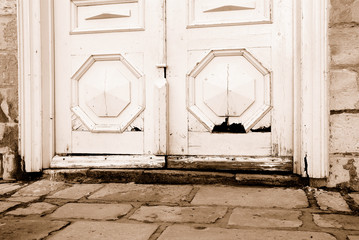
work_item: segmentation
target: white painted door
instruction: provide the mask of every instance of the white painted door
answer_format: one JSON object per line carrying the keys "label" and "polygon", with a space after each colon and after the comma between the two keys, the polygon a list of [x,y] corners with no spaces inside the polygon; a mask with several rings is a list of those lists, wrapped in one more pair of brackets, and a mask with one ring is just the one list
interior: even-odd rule
{"label": "white painted door", "polygon": [[164,41],[163,0],[54,0],[55,42],[55,81],[56,151],[57,155],[82,154],[160,154],[159,138],[158,103],[153,95],[163,76],[163,69],[158,69],[157,64],[161,65],[164,57]]}
{"label": "white painted door", "polygon": [[167,61],[168,65],[167,78],[169,85],[169,153],[168,167],[238,169],[257,169],[288,170],[292,169],[293,126],[293,0],[276,1],[266,0],[191,0],[185,1],[167,0]]}
{"label": "white painted door", "polygon": [[[293,0],[271,1],[267,0],[100,0],[55,0],[55,35],[56,151],[59,155],[73,154],[168,154],[168,167],[234,169],[290,170],[292,166],[293,132]],[[167,65],[166,73],[168,93],[165,88],[162,67]]]}

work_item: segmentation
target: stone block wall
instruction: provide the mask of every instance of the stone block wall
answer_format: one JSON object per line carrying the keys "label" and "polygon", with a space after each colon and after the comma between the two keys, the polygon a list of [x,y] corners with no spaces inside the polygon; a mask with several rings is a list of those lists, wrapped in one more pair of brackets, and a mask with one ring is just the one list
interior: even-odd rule
{"label": "stone block wall", "polygon": [[330,65],[330,165],[330,175],[327,182],[328,187],[344,187],[353,190],[359,191],[359,0],[331,0],[331,6],[329,22]]}
{"label": "stone block wall", "polygon": [[17,27],[16,4],[16,0],[0,0],[0,179],[2,176],[6,179],[13,178],[18,167],[19,160],[17,156],[18,150],[18,76],[17,53]]}

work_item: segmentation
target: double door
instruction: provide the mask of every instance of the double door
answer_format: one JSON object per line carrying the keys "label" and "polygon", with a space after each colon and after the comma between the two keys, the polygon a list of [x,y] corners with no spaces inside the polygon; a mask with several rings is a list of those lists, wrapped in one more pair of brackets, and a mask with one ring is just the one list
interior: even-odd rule
{"label": "double door", "polygon": [[167,156],[168,166],[175,168],[258,169],[290,171],[292,166],[293,132],[293,1],[249,0],[97,0],[55,0],[55,79],[56,153],[64,159],[70,159],[76,156],[144,156],[150,162],[153,156]]}

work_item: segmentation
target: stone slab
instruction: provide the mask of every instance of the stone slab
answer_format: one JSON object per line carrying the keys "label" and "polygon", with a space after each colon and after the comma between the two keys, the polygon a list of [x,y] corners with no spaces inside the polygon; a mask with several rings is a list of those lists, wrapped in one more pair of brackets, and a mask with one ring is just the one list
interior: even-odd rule
{"label": "stone slab", "polygon": [[359,235],[350,235],[346,238],[348,238],[348,240],[359,240]]}
{"label": "stone slab", "polygon": [[359,230],[359,216],[344,215],[336,214],[313,214],[313,219],[315,223],[316,224],[320,227],[331,228],[341,228],[349,230]]}
{"label": "stone slab", "polygon": [[312,239],[310,240],[335,240],[336,238],[331,235],[327,233],[313,232],[291,231],[265,230],[248,230],[216,228],[196,227],[185,226],[177,225],[169,226],[161,235],[158,239],[161,240],[194,240],[192,239],[201,240],[217,240],[221,239],[226,240],[258,240],[256,239],[276,240],[280,239],[285,240]]}
{"label": "stone slab", "polygon": [[20,202],[7,202],[1,201],[0,204],[0,213],[5,211],[12,207],[13,207],[20,204]]}
{"label": "stone slab", "polygon": [[315,190],[315,196],[320,209],[325,210],[340,211],[345,212],[349,212],[351,211],[345,200],[343,198],[340,193],[336,192],[329,192],[321,190]]}
{"label": "stone slab", "polygon": [[221,218],[225,215],[227,211],[227,207],[179,207],[157,206],[143,206],[135,212],[130,218],[134,220],[146,222],[168,222],[191,223],[213,223],[217,220]]}
{"label": "stone slab", "polygon": [[38,197],[24,197],[21,196],[17,197],[11,197],[6,199],[6,201],[16,202],[20,202],[25,203],[31,202],[36,200],[40,198]]}
{"label": "stone slab", "polygon": [[18,208],[14,210],[7,213],[7,215],[40,215],[52,210],[55,208],[56,208],[56,206],[45,202],[40,202],[38,203],[34,203],[25,208]]}
{"label": "stone slab", "polygon": [[355,203],[359,205],[359,193],[352,193],[348,195],[355,201]]}
{"label": "stone slab", "polygon": [[4,184],[0,184],[0,195],[3,195],[9,193],[18,189],[22,187],[21,185],[14,183],[6,183]]}
{"label": "stone slab", "polygon": [[47,239],[54,240],[59,240],[70,239],[79,240],[77,239],[96,240],[100,239],[103,240],[112,240],[116,239],[127,240],[148,240],[151,235],[155,232],[158,226],[157,225],[143,224],[134,224],[111,222],[84,222],[80,221],[74,223]]}
{"label": "stone slab", "polygon": [[78,203],[69,203],[57,209],[54,213],[49,216],[55,218],[76,218],[85,219],[106,220],[115,220],[122,216],[126,215],[133,207],[129,204],[100,204]]}
{"label": "stone slab", "polygon": [[235,177],[239,184],[247,186],[276,186],[280,187],[306,185],[306,179],[299,177],[301,176],[295,175],[286,175],[264,174],[253,174],[237,173]]}
{"label": "stone slab", "polygon": [[56,192],[49,196],[46,197],[51,198],[71,199],[79,199],[90,194],[94,192],[103,186],[104,185],[96,184],[76,184],[72,186],[63,190]]}
{"label": "stone slab", "polygon": [[131,201],[138,202],[178,202],[182,200],[186,200],[187,195],[191,192],[193,186],[175,185],[148,185],[126,184],[107,184],[107,185],[89,197],[87,199],[96,199],[118,201],[122,201],[127,202]]}
{"label": "stone slab", "polygon": [[290,227],[299,227],[302,225],[302,221],[298,218],[303,214],[299,211],[288,210],[270,209],[255,209],[235,208],[232,213],[230,217],[228,225],[233,226],[259,227],[271,228]]}
{"label": "stone slab", "polygon": [[0,221],[0,239],[5,240],[30,240],[28,239],[34,240],[38,240],[43,239],[50,234],[49,233],[57,230],[69,223],[62,221],[54,221],[32,220],[8,220],[4,221]]}
{"label": "stone slab", "polygon": [[28,186],[19,190],[18,192],[13,195],[14,197],[21,196],[31,196],[33,197],[46,195],[53,191],[54,191],[63,186],[65,184],[62,182],[56,182],[48,180],[42,180],[31,184]]}
{"label": "stone slab", "polygon": [[308,207],[308,200],[303,190],[295,189],[276,188],[240,187],[214,186],[202,186],[193,199],[192,204],[197,205],[230,205],[235,206],[269,208],[273,207],[278,208],[303,208]]}

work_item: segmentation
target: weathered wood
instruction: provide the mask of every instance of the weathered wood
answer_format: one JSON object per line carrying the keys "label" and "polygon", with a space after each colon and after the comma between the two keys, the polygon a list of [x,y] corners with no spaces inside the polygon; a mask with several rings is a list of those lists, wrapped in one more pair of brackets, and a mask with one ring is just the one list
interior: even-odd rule
{"label": "weathered wood", "polygon": [[255,171],[273,171],[290,172],[293,170],[292,161],[292,157],[280,157],[282,158],[274,157],[235,157],[203,156],[169,156],[167,160],[167,167],[177,169],[195,169],[218,170],[232,170]]}
{"label": "weathered wood", "polygon": [[104,155],[100,156],[56,156],[52,159],[50,167],[53,168],[160,168],[164,167],[165,163],[165,157],[161,157],[149,155],[130,155]]}

